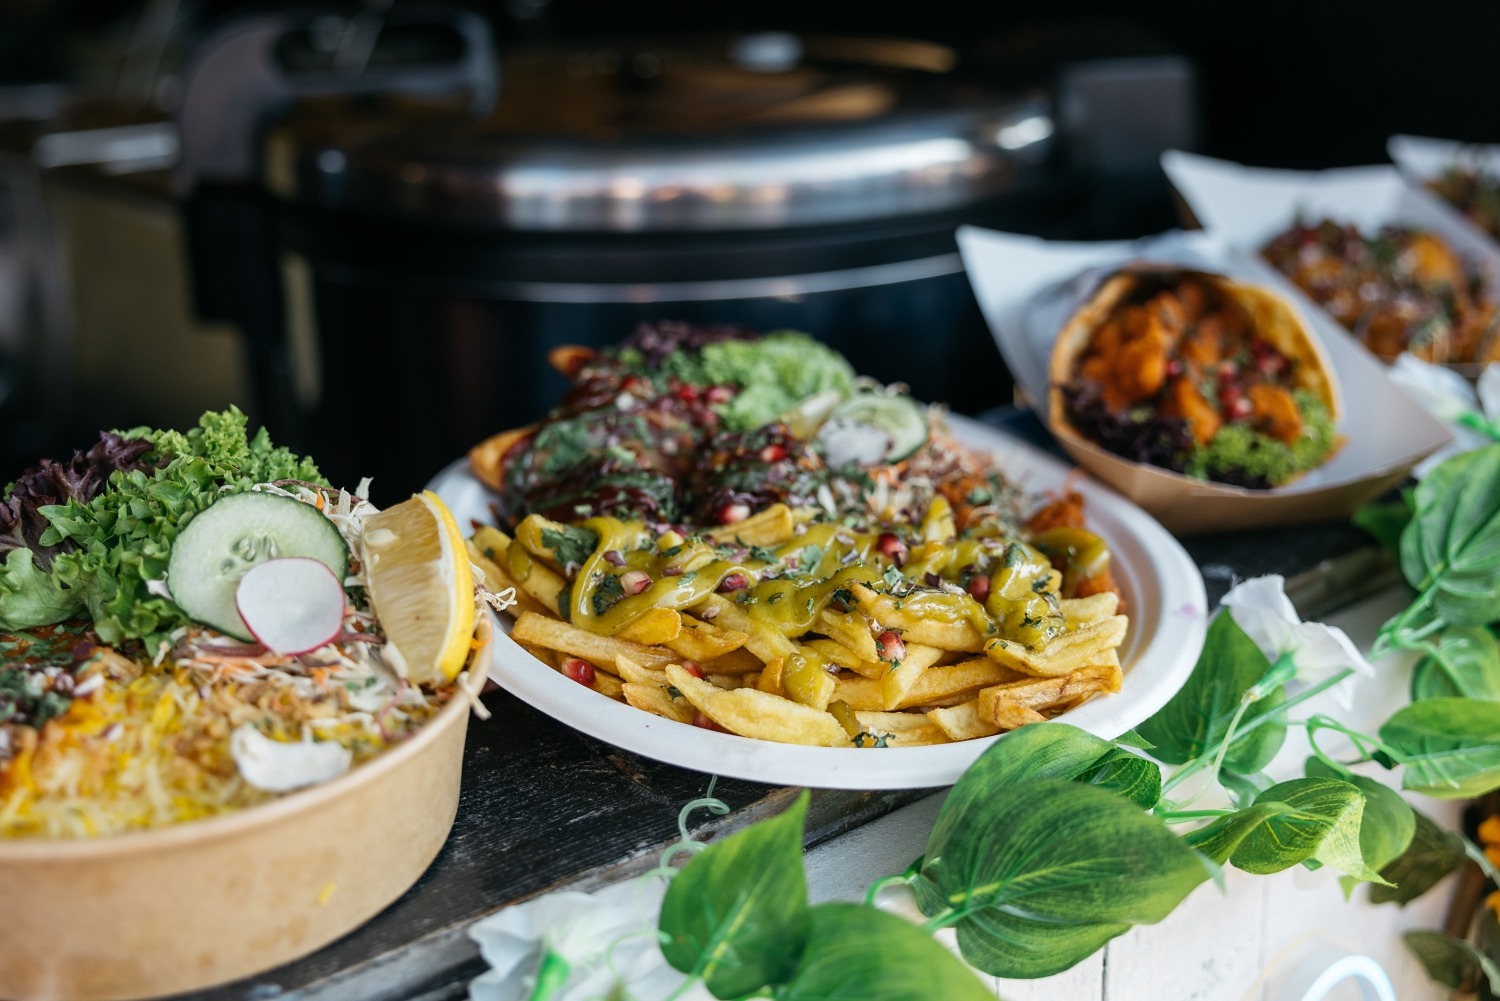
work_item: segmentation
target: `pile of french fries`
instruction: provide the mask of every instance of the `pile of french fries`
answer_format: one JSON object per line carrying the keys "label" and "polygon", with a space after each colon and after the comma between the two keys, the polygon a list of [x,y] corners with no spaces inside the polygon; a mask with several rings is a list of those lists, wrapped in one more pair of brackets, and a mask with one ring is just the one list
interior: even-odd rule
{"label": "pile of french fries", "polygon": [[[653,607],[612,637],[565,622],[558,609],[568,583],[556,556],[542,546],[528,547],[521,540],[538,536],[523,526],[514,540],[496,528],[479,528],[469,543],[469,554],[493,591],[514,588],[518,598],[511,638],[544,664],[563,671],[575,657],[593,666],[591,688],[600,694],[664,718],[770,741],[832,747],[905,747],[981,738],[1050,718],[1098,696],[1120,690],[1122,674],[1117,652],[1128,624],[1113,591],[1060,601],[1067,628],[1039,650],[982,633],[973,624],[922,619],[891,595],[860,584],[852,588],[856,605],[847,612],[824,607],[808,631],[791,637],[757,618],[731,596],[714,593],[688,609]],[[716,534],[746,546],[776,546],[794,534],[801,513],[776,505]],[[784,666],[810,650],[833,666],[819,677],[812,698],[790,699],[782,686]],[[902,636],[904,653],[897,662],[880,658],[876,638],[891,630]],[[512,546],[520,546],[525,573],[512,574]]]}

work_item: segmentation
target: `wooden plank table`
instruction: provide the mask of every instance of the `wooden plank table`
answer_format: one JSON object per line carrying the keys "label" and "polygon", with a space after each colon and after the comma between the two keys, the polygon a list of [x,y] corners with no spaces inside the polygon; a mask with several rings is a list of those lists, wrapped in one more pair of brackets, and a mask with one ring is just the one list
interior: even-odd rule
{"label": "wooden plank table", "polygon": [[[708,791],[710,776],[640,758],[567,728],[503,692],[485,696],[493,718],[470,723],[460,804],[452,834],[431,868],[408,893],[363,927],[313,955],[259,977],[193,995],[202,1001],[268,1001],[271,997],[315,1001],[439,1001],[467,996],[467,981],[485,969],[465,931],[475,920],[528,897],[564,887],[587,889],[651,869],[663,848],[676,839],[679,808]],[[1238,579],[1276,572],[1290,578],[1289,592],[1305,616],[1322,616],[1398,579],[1390,565],[1363,534],[1344,523],[1199,538],[1185,544],[1204,576],[1212,604]],[[821,790],[814,794],[808,820],[808,846],[819,845],[889,812],[927,797],[934,791],[848,792]],[[731,815],[695,826],[695,836],[707,839],[775,814],[790,802],[797,790],[726,779],[717,783],[713,793],[731,806]],[[1029,415],[1007,408],[980,416],[982,420],[1043,445],[1046,435]],[[349,831],[348,851],[359,851],[360,831]]]}

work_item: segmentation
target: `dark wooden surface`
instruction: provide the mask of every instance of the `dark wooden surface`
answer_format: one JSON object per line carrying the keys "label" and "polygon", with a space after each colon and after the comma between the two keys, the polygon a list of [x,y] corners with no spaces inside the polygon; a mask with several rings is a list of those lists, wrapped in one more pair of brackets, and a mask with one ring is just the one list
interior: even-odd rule
{"label": "dark wooden surface", "polygon": [[[257,978],[196,995],[204,1001],[266,1001],[272,997],[324,1001],[439,1000],[465,997],[467,981],[485,969],[465,930],[475,920],[507,905],[562,886],[587,889],[649,869],[677,835],[678,810],[709,790],[710,776],[651,761],[616,749],[565,727],[503,692],[485,698],[491,720],[470,722],[459,811],[451,836],[431,868],[409,892],[366,925],[316,954]],[[1288,591],[1305,615],[1322,615],[1395,580],[1388,560],[1361,533],[1343,523],[1189,539],[1184,544],[1202,571],[1212,604],[1237,580],[1273,572],[1289,577]],[[820,842],[928,793],[924,790],[881,793],[815,792],[809,819],[808,844]],[[722,821],[701,811],[692,818],[696,837],[707,839],[779,812],[797,792],[740,781],[718,781],[713,792],[733,808]],[[1045,446],[1045,433],[1026,415],[999,410],[985,416],[989,422]],[[351,832],[350,850],[357,850],[357,832]]]}

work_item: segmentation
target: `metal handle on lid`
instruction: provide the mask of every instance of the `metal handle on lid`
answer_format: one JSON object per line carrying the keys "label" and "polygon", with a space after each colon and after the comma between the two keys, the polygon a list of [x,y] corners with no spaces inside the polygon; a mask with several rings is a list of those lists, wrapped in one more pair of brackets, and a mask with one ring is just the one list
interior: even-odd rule
{"label": "metal handle on lid", "polygon": [[[351,14],[311,11],[253,15],[233,20],[209,34],[195,50],[184,74],[183,101],[176,117],[181,134],[181,155],[174,174],[179,190],[186,194],[203,181],[236,182],[249,180],[256,171],[258,132],[266,117],[300,96],[391,93],[438,96],[468,93],[470,111],[481,116],[493,108],[499,92],[500,70],[488,23],[469,10],[433,7],[392,10],[369,9]],[[383,33],[451,30],[461,49],[451,61],[384,65],[370,59]],[[296,43],[299,39],[313,40],[299,54]]]}

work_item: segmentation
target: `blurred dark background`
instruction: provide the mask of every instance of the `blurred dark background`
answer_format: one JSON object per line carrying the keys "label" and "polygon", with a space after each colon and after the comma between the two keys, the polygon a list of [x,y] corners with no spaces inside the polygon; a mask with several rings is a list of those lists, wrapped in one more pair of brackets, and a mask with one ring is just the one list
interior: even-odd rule
{"label": "blurred dark background", "polygon": [[[268,101],[244,126],[248,168],[182,156],[191,99],[213,93],[201,120],[220,122],[259,77],[220,54],[189,73],[209,29],[235,17],[309,8],[212,0],[9,0],[0,7],[0,483],[38,457],[82,446],[96,427],[190,422],[200,410],[236,403],[344,480],[372,471],[392,495],[418,487],[470,441],[539,415],[562,387],[542,362],[547,347],[570,341],[606,344],[651,318],[802,326],[850,354],[862,370],[970,412],[1010,401],[1010,382],[954,262],[952,228],[970,222],[1064,239],[1141,236],[1179,223],[1155,156],[1174,145],[1246,163],[1306,169],[1386,161],[1386,137],[1401,132],[1479,142],[1500,141],[1500,77],[1493,71],[1500,5],[1489,0],[1262,2],[1252,4],[1056,2],[1024,5],[932,0],[915,6],[768,0],[749,5],[603,0],[523,0],[468,4],[498,53],[498,105],[443,80],[483,75],[460,51],[478,36],[393,28],[415,4],[374,2],[337,30],[291,17],[282,59],[337,71],[309,102]],[[768,183],[724,179],[726,216],[660,215],[651,205],[681,196],[683,173],[662,179],[654,160],[673,165],[757,143],[881,156],[882,128],[955,128],[969,142],[982,115],[1001,115],[1018,138],[934,182],[931,165],[912,169],[895,195],[879,193],[856,155],[832,183],[854,209],[834,211],[832,198],[757,216]],[[514,205],[544,157],[598,172],[618,159],[604,215]],[[773,94],[786,66],[692,62],[744,36],[764,42],[754,59],[787,59],[775,46],[792,37],[923,39],[938,46],[905,50],[798,48],[813,81]],[[610,98],[586,114],[524,55],[552,52],[569,72],[624,53],[626,67],[603,74]],[[340,63],[365,22],[386,27],[362,54],[366,84],[349,84]],[[400,79],[406,61],[439,68],[420,86],[368,83],[382,71]],[[721,113],[738,80],[754,84],[753,114]],[[648,40],[694,36],[685,63]],[[648,189],[622,217],[621,176]]]}

